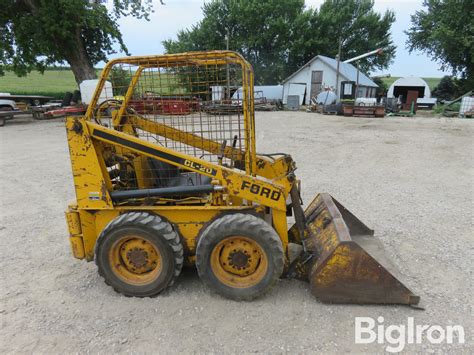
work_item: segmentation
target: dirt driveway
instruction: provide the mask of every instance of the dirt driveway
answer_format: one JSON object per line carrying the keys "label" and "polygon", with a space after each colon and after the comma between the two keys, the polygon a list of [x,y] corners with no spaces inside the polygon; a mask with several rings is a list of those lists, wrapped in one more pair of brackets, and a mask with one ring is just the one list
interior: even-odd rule
{"label": "dirt driveway", "polygon": [[407,344],[405,351],[452,352],[473,353],[472,332],[474,230],[473,226],[474,178],[474,121],[421,118],[381,119],[344,118],[305,113],[257,113],[258,152],[287,151],[296,160],[306,203],[319,191],[328,191],[374,230],[408,283],[421,297],[426,311],[397,306],[324,305],[312,297],[307,284],[297,281],[281,280],[275,289],[265,297],[250,303],[238,303],[221,298],[204,288],[193,269],[186,271],[173,288],[157,298],[147,299],[125,298],[113,292],[98,275],[94,264],[74,260],[69,252],[68,236],[63,212],[68,201],[74,198],[65,131],[62,120],[36,121],[27,118],[10,121],[0,129],[0,352],[54,353],[87,352],[228,352],[383,352],[386,344],[355,345],[354,340],[355,317],[384,317],[384,325],[407,323],[407,317],[414,317],[415,324],[463,325],[466,333],[466,345]]}

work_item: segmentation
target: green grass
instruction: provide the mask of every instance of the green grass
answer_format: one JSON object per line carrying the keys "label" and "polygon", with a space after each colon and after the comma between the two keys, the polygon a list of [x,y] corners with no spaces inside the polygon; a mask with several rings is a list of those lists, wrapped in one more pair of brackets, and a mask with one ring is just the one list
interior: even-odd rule
{"label": "green grass", "polygon": [[47,70],[42,74],[38,72],[32,72],[25,77],[17,77],[14,73],[7,71],[4,76],[0,76],[0,92],[7,92],[13,94],[46,95],[46,96],[63,97],[64,93],[67,91],[71,92],[78,89],[72,71],[66,70]]}
{"label": "green grass", "polygon": [[[421,78],[424,80],[425,80],[430,88],[431,91],[438,85],[441,79],[442,78],[435,78],[430,77],[426,78]],[[387,84],[387,87],[390,87],[396,80],[400,78],[401,77],[388,77],[390,78],[385,78],[381,79]]]}
{"label": "green grass", "polygon": [[[5,93],[31,95],[40,95],[51,96],[57,98],[63,98],[65,92],[72,92],[78,88],[71,70],[46,70],[43,74],[36,72],[32,72],[25,77],[18,77],[12,72],[6,71],[4,76],[0,76],[0,93]],[[170,74],[162,74],[160,76],[161,80],[158,84],[158,78],[152,78],[149,76],[143,80],[140,88],[141,92],[152,91],[163,94],[183,94],[183,89],[178,88],[180,82]],[[130,78],[128,77],[120,85],[128,85]],[[153,87],[153,81],[159,86],[161,90]],[[126,91],[126,87],[124,89],[120,91]],[[96,72],[99,76],[100,71]],[[117,94],[123,94],[122,92]]]}
{"label": "green grass", "polygon": [[441,80],[441,78],[423,78],[427,83],[429,86],[431,91],[438,85]]}

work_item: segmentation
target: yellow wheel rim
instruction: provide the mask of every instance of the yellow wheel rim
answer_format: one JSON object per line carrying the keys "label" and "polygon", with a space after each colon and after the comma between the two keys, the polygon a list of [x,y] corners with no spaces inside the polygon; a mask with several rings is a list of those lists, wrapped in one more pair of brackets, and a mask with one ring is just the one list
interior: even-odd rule
{"label": "yellow wheel rim", "polygon": [[109,252],[109,261],[112,269],[115,274],[126,283],[136,285],[144,285],[156,280],[161,273],[162,269],[162,258],[159,250],[149,241],[139,236],[124,236],[114,243]]}
{"label": "yellow wheel rim", "polygon": [[268,268],[268,259],[266,254],[257,242],[249,238],[241,236],[230,236],[218,243],[212,251],[210,262],[211,268],[215,276],[225,285],[235,288],[247,288],[258,284],[264,277]]}

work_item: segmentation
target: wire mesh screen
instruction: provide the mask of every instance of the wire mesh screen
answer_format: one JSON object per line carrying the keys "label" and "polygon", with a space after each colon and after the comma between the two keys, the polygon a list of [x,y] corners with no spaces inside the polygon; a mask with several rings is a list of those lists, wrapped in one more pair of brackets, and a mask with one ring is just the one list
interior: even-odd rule
{"label": "wire mesh screen", "polygon": [[[232,168],[242,168],[242,162],[246,136],[243,109],[246,100],[242,96],[243,79],[241,65],[221,59],[209,60],[179,60],[167,61],[163,60],[137,63],[123,63],[113,66],[108,75],[106,83],[93,114],[96,121],[101,124],[180,153]],[[132,153],[117,146],[105,148],[109,153],[108,167],[114,189],[165,187],[184,185],[198,185],[211,182],[207,177],[181,169],[161,161]]]}

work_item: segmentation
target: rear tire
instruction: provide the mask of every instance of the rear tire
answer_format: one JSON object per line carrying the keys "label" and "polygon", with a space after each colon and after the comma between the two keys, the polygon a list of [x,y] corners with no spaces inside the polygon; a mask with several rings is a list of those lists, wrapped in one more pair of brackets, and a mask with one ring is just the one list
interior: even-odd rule
{"label": "rear tire", "polygon": [[133,212],[123,214],[111,221],[101,233],[96,243],[95,252],[95,260],[99,273],[108,285],[112,286],[116,292],[129,296],[144,297],[155,296],[171,285],[180,274],[183,263],[183,247],[178,235],[173,229],[172,225],[158,216],[144,212]]}
{"label": "rear tire", "polygon": [[219,218],[209,225],[199,239],[196,252],[196,266],[201,280],[214,291],[227,298],[235,300],[251,300],[261,296],[270,290],[282,274],[284,266],[284,255],[281,240],[273,228],[262,219],[248,214],[232,214]]}

